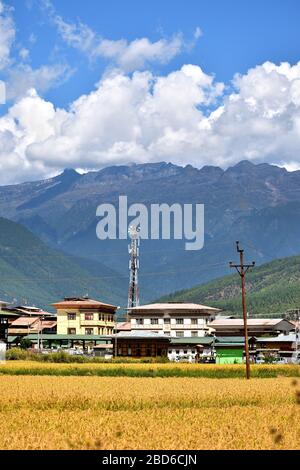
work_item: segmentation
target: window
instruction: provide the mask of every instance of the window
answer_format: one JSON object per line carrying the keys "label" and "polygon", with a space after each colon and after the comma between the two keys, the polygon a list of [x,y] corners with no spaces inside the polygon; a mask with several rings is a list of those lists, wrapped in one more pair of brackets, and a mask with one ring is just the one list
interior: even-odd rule
{"label": "window", "polygon": [[194,350],[192,350],[192,354],[196,354],[196,351]]}
{"label": "window", "polygon": [[188,351],[186,350],[184,350],[184,355],[187,355],[188,353]]}
{"label": "window", "polygon": [[68,330],[68,335],[76,335],[76,328],[68,328],[68,329],[67,332]]}
{"label": "window", "polygon": [[193,325],[197,325],[198,323],[198,319],[196,318],[192,318],[191,323]]}
{"label": "window", "polygon": [[93,335],[94,331],[93,328],[86,328],[85,330],[85,334],[88,335]]}
{"label": "window", "polygon": [[176,337],[182,338],[183,336],[184,338],[184,332],[182,331],[176,331]]}
{"label": "window", "polygon": [[192,331],[191,334],[192,337],[198,337],[198,331]]}
{"label": "window", "polygon": [[76,320],[76,313],[68,313],[68,321],[72,321]]}
{"label": "window", "polygon": [[158,325],[159,321],[158,323],[158,319],[152,318],[151,321],[151,325]]}
{"label": "window", "polygon": [[137,326],[138,325],[144,325],[144,319],[136,319]]}
{"label": "window", "polygon": [[170,318],[165,318],[164,321],[165,324],[170,324]]}
{"label": "window", "polygon": [[171,334],[171,332],[164,332],[165,337],[166,336],[170,336]]}
{"label": "window", "polygon": [[181,318],[177,318],[176,320],[176,324],[179,325],[183,325],[184,324],[184,320]]}
{"label": "window", "polygon": [[176,350],[176,354],[179,355],[180,354],[180,350]]}
{"label": "window", "polygon": [[85,321],[90,321],[94,320],[94,315],[90,313],[86,313],[85,316]]}

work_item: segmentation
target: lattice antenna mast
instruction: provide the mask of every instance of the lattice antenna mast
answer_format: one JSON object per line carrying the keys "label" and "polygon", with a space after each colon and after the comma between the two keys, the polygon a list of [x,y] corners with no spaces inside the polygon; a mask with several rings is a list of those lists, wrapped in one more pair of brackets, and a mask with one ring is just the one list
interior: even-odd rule
{"label": "lattice antenna mast", "polygon": [[128,309],[139,306],[139,290],[138,281],[139,259],[139,255],[140,239],[139,228],[135,226],[130,226],[128,232],[131,239],[131,243],[129,246],[129,251],[130,259],[129,263],[130,277],[128,297]]}

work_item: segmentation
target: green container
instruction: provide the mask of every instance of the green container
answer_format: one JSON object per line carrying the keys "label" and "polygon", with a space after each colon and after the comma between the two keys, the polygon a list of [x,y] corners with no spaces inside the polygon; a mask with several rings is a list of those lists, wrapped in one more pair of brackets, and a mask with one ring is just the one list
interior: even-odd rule
{"label": "green container", "polygon": [[217,355],[216,360],[217,364],[242,364],[243,362],[243,350],[240,348],[221,348],[217,350]]}

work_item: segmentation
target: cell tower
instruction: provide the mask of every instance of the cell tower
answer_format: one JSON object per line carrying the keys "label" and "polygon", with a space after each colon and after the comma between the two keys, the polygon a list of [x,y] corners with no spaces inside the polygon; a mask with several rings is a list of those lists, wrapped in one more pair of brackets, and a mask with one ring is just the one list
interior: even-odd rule
{"label": "cell tower", "polygon": [[139,259],[139,254],[140,238],[139,231],[138,227],[134,226],[130,226],[128,232],[129,236],[131,239],[131,243],[129,247],[130,262],[129,260],[130,279],[128,297],[128,309],[139,306],[139,290],[138,281]]}

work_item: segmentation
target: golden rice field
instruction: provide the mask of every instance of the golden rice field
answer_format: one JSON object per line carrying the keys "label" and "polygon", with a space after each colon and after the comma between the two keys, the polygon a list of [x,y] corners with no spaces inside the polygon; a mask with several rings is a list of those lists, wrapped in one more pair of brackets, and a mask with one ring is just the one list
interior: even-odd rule
{"label": "golden rice field", "polygon": [[[163,377],[167,378],[172,377],[189,378],[243,378],[245,375],[245,365],[210,365],[175,363],[92,363],[83,364],[73,363],[58,363],[31,361],[20,361],[10,361],[0,364],[0,378],[2,374],[11,375],[43,375],[66,376],[109,376],[116,377],[120,376],[137,377]],[[251,368],[252,377],[263,378],[290,377],[300,378],[300,367],[296,365],[264,365],[253,365]]]}
{"label": "golden rice field", "polygon": [[23,376],[1,375],[0,388],[1,449],[145,449],[149,450],[182,449],[300,449],[300,413],[299,396],[300,380],[286,377],[263,379],[253,379],[249,382],[243,379],[171,378],[161,378],[46,376]]}

